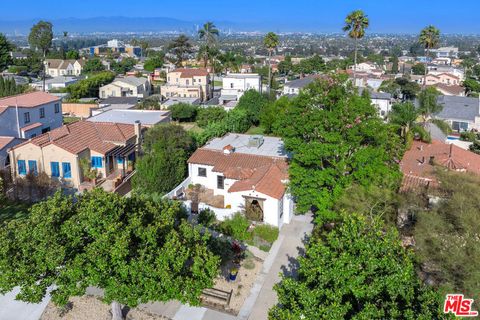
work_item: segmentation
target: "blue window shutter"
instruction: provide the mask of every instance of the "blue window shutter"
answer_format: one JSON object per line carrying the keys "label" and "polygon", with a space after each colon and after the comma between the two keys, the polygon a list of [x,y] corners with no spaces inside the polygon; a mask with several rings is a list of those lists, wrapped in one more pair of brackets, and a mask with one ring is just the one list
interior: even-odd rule
{"label": "blue window shutter", "polygon": [[37,168],[37,162],[34,160],[29,160],[28,162],[28,166],[29,172],[31,172],[35,175],[39,174],[38,173]]}
{"label": "blue window shutter", "polygon": [[69,162],[64,162],[62,163],[63,177],[66,178],[71,178],[71,166]]}
{"label": "blue window shutter", "polygon": [[54,177],[58,177],[60,176],[59,167],[59,163],[57,162],[51,162],[51,176]]}
{"label": "blue window shutter", "polygon": [[100,168],[104,167],[102,165],[102,157],[96,156],[92,156],[91,159],[92,167],[95,168]]}
{"label": "blue window shutter", "polygon": [[26,164],[25,160],[19,160],[17,161],[18,169],[18,174],[21,175],[25,175],[26,173]]}

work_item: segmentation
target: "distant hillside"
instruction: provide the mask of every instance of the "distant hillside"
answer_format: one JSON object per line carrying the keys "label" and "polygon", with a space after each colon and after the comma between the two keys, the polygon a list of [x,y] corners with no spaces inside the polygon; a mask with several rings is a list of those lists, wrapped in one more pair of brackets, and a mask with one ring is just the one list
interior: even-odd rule
{"label": "distant hillside", "polygon": [[[170,31],[191,32],[195,30],[195,26],[201,24],[200,22],[186,21],[164,17],[139,18],[127,17],[97,17],[93,18],[71,18],[47,20],[53,23],[55,33],[60,33],[63,31],[83,33],[104,32],[153,32]],[[33,24],[35,24],[39,19],[11,21],[5,21],[0,19],[0,32],[10,34],[27,34]],[[217,23],[217,27],[229,28],[235,25],[230,22]]]}

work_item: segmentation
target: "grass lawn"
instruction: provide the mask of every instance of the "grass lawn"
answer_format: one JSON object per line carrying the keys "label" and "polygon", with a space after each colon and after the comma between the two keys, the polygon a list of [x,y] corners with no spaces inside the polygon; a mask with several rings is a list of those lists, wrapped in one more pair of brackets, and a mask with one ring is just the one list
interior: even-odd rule
{"label": "grass lawn", "polygon": [[78,117],[70,117],[67,116],[63,117],[63,124],[69,124],[80,120],[80,118]]}
{"label": "grass lawn", "polygon": [[204,129],[200,128],[197,124],[196,122],[180,122],[182,123],[178,123],[187,131],[190,131],[198,133],[200,133],[204,131]]}
{"label": "grass lawn", "polygon": [[254,135],[258,134],[263,135],[264,133],[264,128],[260,126],[256,127],[258,126],[252,126],[246,133],[246,134],[250,134]]}
{"label": "grass lawn", "polygon": [[0,206],[0,223],[4,222],[5,221],[14,219],[23,218],[27,216],[30,205],[22,203],[16,203],[10,202],[5,205]]}

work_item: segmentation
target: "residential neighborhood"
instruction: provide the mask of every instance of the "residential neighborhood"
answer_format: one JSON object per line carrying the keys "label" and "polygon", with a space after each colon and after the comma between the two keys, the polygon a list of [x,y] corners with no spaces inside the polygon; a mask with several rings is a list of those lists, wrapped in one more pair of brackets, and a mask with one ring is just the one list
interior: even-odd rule
{"label": "residential neighborhood", "polygon": [[97,319],[130,320],[445,319],[478,317],[480,290],[478,247],[480,188],[480,35],[475,32],[480,4],[468,2],[469,8],[441,0],[431,4],[408,0],[401,3],[354,2],[257,2],[252,10],[241,3],[185,0],[177,3],[148,0],[130,4],[108,0],[90,4],[27,1],[3,3],[0,22],[0,320],[74,320]]}

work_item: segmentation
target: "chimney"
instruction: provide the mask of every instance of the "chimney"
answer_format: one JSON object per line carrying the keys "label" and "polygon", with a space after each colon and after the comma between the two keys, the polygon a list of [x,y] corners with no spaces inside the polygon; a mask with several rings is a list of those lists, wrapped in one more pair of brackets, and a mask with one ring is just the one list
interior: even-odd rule
{"label": "chimney", "polygon": [[226,154],[230,154],[234,152],[235,150],[235,148],[229,144],[223,147],[223,153]]}
{"label": "chimney", "polygon": [[141,151],[141,143],[142,139],[141,132],[141,122],[138,120],[136,120],[134,124],[134,130],[136,137],[136,148],[137,156],[140,155]]}

